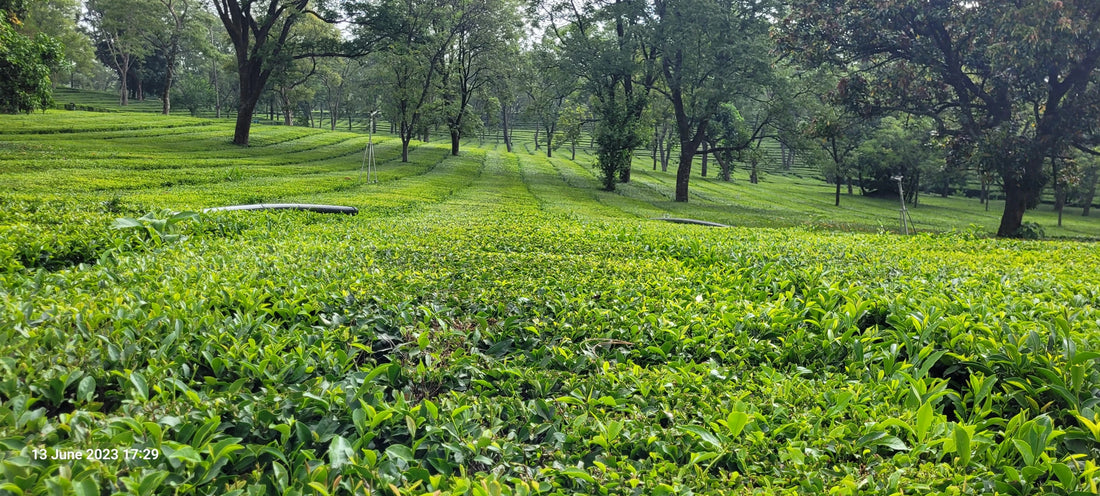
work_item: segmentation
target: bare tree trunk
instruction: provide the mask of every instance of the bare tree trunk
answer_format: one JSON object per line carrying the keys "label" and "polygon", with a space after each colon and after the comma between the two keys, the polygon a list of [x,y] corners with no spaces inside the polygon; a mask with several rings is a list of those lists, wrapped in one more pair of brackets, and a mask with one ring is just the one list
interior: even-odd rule
{"label": "bare tree trunk", "polygon": [[402,162],[407,164],[409,155],[409,147],[413,134],[412,126],[402,121],[400,136],[402,143]]}
{"label": "bare tree trunk", "polygon": [[1022,224],[1022,219],[1026,210],[1026,198],[1024,194],[1016,188],[1006,184],[1005,189],[1005,209],[998,230],[997,237],[1009,237],[1015,235],[1017,231]]}
{"label": "bare tree trunk", "polygon": [[541,120],[539,120],[536,125],[534,136],[535,150],[539,150],[540,146],[539,133],[542,126]]}
{"label": "bare tree trunk", "polygon": [[1083,209],[1082,216],[1088,217],[1095,196],[1098,179],[1100,179],[1100,170],[1093,168],[1086,175],[1084,192],[1082,196],[1082,205]]}
{"label": "bare tree trunk", "polygon": [[288,97],[285,93],[280,93],[281,104],[284,116],[284,125],[289,126],[293,126],[293,109]]}
{"label": "bare tree trunk", "polygon": [[701,145],[702,149],[701,164],[701,177],[707,177],[708,171],[708,145],[706,139],[704,139]]}
{"label": "bare tree trunk", "polygon": [[510,130],[509,125],[508,112],[505,106],[502,105],[501,109],[502,119],[502,125],[503,139],[506,146],[507,152],[511,153],[513,149]]}
{"label": "bare tree trunk", "polygon": [[[219,82],[217,62],[216,58],[212,57],[211,59],[212,75],[212,83],[215,95],[215,102],[216,118],[220,119],[222,117],[221,98],[219,86]],[[209,27],[211,46],[214,46],[214,42],[213,27]]]}
{"label": "bare tree trunk", "polygon": [[659,144],[658,137],[659,139],[658,129],[655,124],[654,132],[653,147],[653,152],[652,156],[653,160],[652,169],[656,172],[658,164],[659,148]]}
{"label": "bare tree trunk", "polygon": [[173,81],[174,71],[173,67],[174,62],[170,62],[166,69],[164,88],[162,92],[162,115],[169,115],[171,110],[170,97],[170,92]]}
{"label": "bare tree trunk", "polygon": [[140,75],[140,66],[134,68],[135,72],[136,93],[135,94],[136,99],[140,102],[145,102],[145,97],[142,79]]}
{"label": "bare tree trunk", "polygon": [[690,171],[696,148],[698,144],[687,140],[687,143],[681,143],[679,158],[679,162],[676,177],[676,184],[674,201],[679,202],[687,202],[689,198],[689,191]]}
{"label": "bare tree trunk", "polygon": [[912,204],[917,205],[919,204],[920,184],[920,174],[919,170],[914,172],[914,178],[911,189],[913,197]]}
{"label": "bare tree trunk", "polygon": [[1053,186],[1055,201],[1054,209],[1058,214],[1057,226],[1062,228],[1062,222],[1063,212],[1066,195],[1065,186],[1059,173],[1060,173],[1056,157],[1052,155],[1051,158],[1052,178],[1054,182]]}

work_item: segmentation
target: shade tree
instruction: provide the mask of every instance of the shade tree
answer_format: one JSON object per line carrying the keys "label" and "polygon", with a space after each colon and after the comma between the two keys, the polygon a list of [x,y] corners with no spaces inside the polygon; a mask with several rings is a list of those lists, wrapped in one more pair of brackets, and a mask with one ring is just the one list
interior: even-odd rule
{"label": "shade tree", "polygon": [[1027,208],[1036,204],[1043,187],[1049,180],[1045,160],[1073,148],[1093,151],[1097,134],[1090,132],[1100,118],[1100,92],[1097,87],[1100,62],[1100,3],[1090,0],[1065,0],[1046,2],[963,2],[952,0],[901,0],[886,2],[863,0],[794,0],[778,32],[782,46],[810,64],[826,63],[855,70],[842,90],[847,103],[865,116],[898,111],[932,117],[957,154],[973,157],[981,172],[992,172],[1000,180],[1006,199],[997,235],[1015,236]]}
{"label": "shade tree", "polygon": [[439,89],[442,117],[450,135],[452,155],[458,155],[461,138],[469,132],[480,128],[481,124],[471,106],[472,101],[488,89],[491,81],[507,72],[506,66],[515,61],[509,56],[514,54],[520,31],[518,4],[511,0],[465,0],[462,4],[463,14],[466,18],[458,24],[456,32],[441,61]]}
{"label": "shade tree", "polygon": [[67,81],[72,88],[76,86],[78,73],[92,73],[98,69],[103,70],[96,59],[94,47],[88,35],[78,24],[82,15],[82,2],[78,0],[51,0],[47,1],[34,1],[26,3],[26,15],[22,18],[23,26],[18,30],[32,39],[39,32],[59,42],[63,48],[64,62],[57,67],[51,75],[51,82],[56,85]]}
{"label": "shade tree", "polygon": [[0,113],[9,113],[30,112],[48,107],[52,101],[52,88],[50,73],[63,61],[63,49],[59,42],[41,32],[31,37],[18,32],[17,27],[21,25],[20,16],[26,13],[25,5],[9,0],[0,0]]}
{"label": "shade tree", "polygon": [[248,145],[253,113],[276,66],[270,61],[285,58],[294,47],[287,43],[294,25],[308,15],[309,0],[213,0],[215,9],[234,47],[239,89],[239,97],[233,143],[240,145]]}
{"label": "shade tree", "polygon": [[722,103],[738,93],[759,93],[766,78],[772,69],[768,37],[769,21],[774,12],[771,2],[731,0],[655,0],[653,13],[654,33],[662,84],[655,85],[654,89],[668,99],[672,107],[679,146],[679,158],[676,177],[675,201],[688,202],[690,176],[693,160],[707,134],[709,125]]}
{"label": "shade tree", "polygon": [[[148,6],[139,0],[88,0],[85,5],[86,9],[86,21],[90,27],[98,59],[112,69],[118,77],[119,99],[120,105],[127,106],[131,92],[130,81],[140,84],[139,70],[141,59],[151,53],[151,48],[145,36],[150,22]],[[136,94],[140,100],[143,94],[139,89]]]}

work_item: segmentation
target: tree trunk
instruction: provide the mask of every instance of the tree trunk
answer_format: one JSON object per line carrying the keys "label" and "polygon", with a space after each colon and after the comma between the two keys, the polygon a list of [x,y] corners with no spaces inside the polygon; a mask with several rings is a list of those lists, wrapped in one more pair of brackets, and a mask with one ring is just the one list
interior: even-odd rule
{"label": "tree trunk", "polygon": [[284,118],[284,126],[293,126],[293,108],[290,102],[288,97],[284,94],[280,92],[280,102],[282,107]]}
{"label": "tree trunk", "polygon": [[119,74],[120,106],[127,106],[129,102],[129,94],[128,81],[130,66],[129,55],[120,55],[115,68]]}
{"label": "tree trunk", "polygon": [[247,54],[238,53],[238,69],[240,84],[240,97],[233,143],[242,146],[248,146],[251,123],[256,106],[262,94],[269,73],[262,70],[262,62],[257,60],[247,60]]}
{"label": "tree trunk", "polygon": [[451,147],[451,155],[456,157],[459,153],[460,145],[460,139],[461,137],[458,129],[450,129]]}
{"label": "tree trunk", "polygon": [[1027,204],[1027,197],[1023,189],[1015,185],[1013,181],[1006,181],[1005,190],[1005,206],[997,234],[998,237],[1009,237],[1014,236],[1019,228],[1022,224],[1022,219],[1026,210]]}
{"label": "tree trunk", "polygon": [[129,102],[128,78],[128,74],[123,74],[120,78],[120,106],[127,106]]}
{"label": "tree trunk", "polygon": [[708,148],[707,141],[704,139],[701,145],[702,149],[701,164],[701,177],[707,177],[708,171]]}
{"label": "tree trunk", "polygon": [[619,171],[619,183],[629,183],[631,179],[631,168],[633,156],[633,151],[627,151],[628,157],[625,164]]}
{"label": "tree trunk", "polygon": [[1095,196],[1097,183],[1100,178],[1100,171],[1094,169],[1086,175],[1084,193],[1082,196],[1082,205],[1083,209],[1082,216],[1088,217]]}
{"label": "tree trunk", "polygon": [[654,129],[653,149],[652,157],[653,159],[652,168],[655,172],[657,170],[658,162],[659,144],[658,137],[659,137],[656,125]]}
{"label": "tree trunk", "polygon": [[920,174],[919,170],[914,172],[913,177],[914,177],[911,188],[913,197],[912,204],[915,206],[919,204],[920,184]]}
{"label": "tree trunk", "polygon": [[677,171],[675,195],[674,201],[678,202],[687,202],[689,198],[689,190],[690,172],[696,148],[699,145],[688,140],[686,143],[681,142],[679,157],[679,162]]}
{"label": "tree trunk", "polygon": [[[217,62],[215,58],[211,56],[212,77],[212,81],[215,97],[215,102],[216,118],[220,119],[222,117],[221,112],[221,99],[219,87]],[[209,31],[211,46],[215,46],[214,41],[213,27],[209,27]]]}
{"label": "tree trunk", "polygon": [[575,162],[576,150],[576,142],[572,142],[571,145],[571,160]]}
{"label": "tree trunk", "polygon": [[257,103],[259,94],[250,95],[246,98],[242,90],[242,97],[239,105],[235,128],[233,143],[242,146],[248,146],[251,122],[255,107]]}
{"label": "tree trunk", "polygon": [[842,181],[841,176],[837,175],[835,178],[835,206],[840,206],[841,190],[842,185]]}
{"label": "tree trunk", "polygon": [[540,146],[539,133],[542,126],[541,119],[537,124],[535,129],[534,138],[535,150],[539,150]]}
{"label": "tree trunk", "polygon": [[1047,153],[1038,153],[1019,158],[1020,163],[1002,165],[1001,175],[1005,197],[1005,207],[997,235],[999,237],[1009,237],[1014,236],[1022,224],[1022,220],[1026,209],[1037,204],[1044,185],[1044,179],[1042,173]]}
{"label": "tree trunk", "polygon": [[731,177],[732,167],[723,157],[723,153],[715,153],[714,155],[717,162],[719,166],[719,178],[723,181],[727,182],[731,181]]}
{"label": "tree trunk", "polygon": [[135,95],[136,99],[140,102],[145,102],[145,96],[143,87],[143,83],[140,75],[140,71],[136,69],[135,74],[136,91]]}
{"label": "tree trunk", "polygon": [[1057,227],[1062,227],[1062,221],[1064,205],[1066,197],[1065,185],[1061,180],[1056,157],[1052,155],[1051,158],[1052,178],[1054,182],[1053,188],[1054,190],[1055,203],[1054,208],[1058,215]]}
{"label": "tree trunk", "polygon": [[173,82],[174,72],[172,66],[175,62],[169,61],[166,71],[164,83],[164,87],[162,93],[162,115],[169,115],[171,110],[170,97],[170,92]]}
{"label": "tree trunk", "polygon": [[509,125],[508,112],[505,106],[502,105],[501,109],[502,119],[502,130],[504,143],[505,143],[507,152],[511,153],[513,150],[511,138],[511,134],[509,129]]}
{"label": "tree trunk", "polygon": [[846,176],[847,192],[848,195],[853,195],[853,184],[852,180],[850,176]]}
{"label": "tree trunk", "polygon": [[667,163],[663,140],[661,140],[656,142],[655,149],[657,152],[657,156],[655,159],[654,170],[656,170],[656,164],[658,160],[658,156],[662,167],[662,171],[665,172],[667,171]]}

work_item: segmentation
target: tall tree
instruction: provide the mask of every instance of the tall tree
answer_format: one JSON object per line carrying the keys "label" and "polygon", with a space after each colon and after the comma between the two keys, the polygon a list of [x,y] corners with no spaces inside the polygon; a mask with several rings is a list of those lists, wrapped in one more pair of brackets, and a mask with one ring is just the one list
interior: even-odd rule
{"label": "tall tree", "polygon": [[998,174],[1005,194],[1005,205],[997,236],[1013,236],[1019,230],[1026,209],[1037,203],[1042,188],[1049,178],[1044,161],[1070,147],[1091,150],[1092,130],[1100,119],[1100,91],[1097,86],[1100,57],[1100,3],[1091,0],[1027,1],[1012,2],[939,0],[902,0],[886,2],[867,0],[794,0],[790,15],[782,22],[781,37],[784,47],[810,63],[832,63],[856,69],[842,89],[848,103],[865,115],[895,111],[935,117],[941,134],[950,137],[955,150],[975,158],[981,167]]}
{"label": "tall tree", "polygon": [[722,103],[732,95],[741,92],[759,93],[761,78],[771,71],[768,37],[769,19],[773,12],[770,2],[747,0],[655,0],[654,8],[656,37],[663,84],[655,88],[671,102],[680,148],[674,201],[688,202],[690,174],[693,160],[707,134],[708,125]]}
{"label": "tall tree", "polygon": [[330,116],[330,130],[335,130],[339,119],[342,112],[350,112],[346,105],[349,101],[349,89],[353,79],[357,77],[362,69],[362,63],[352,59],[340,58],[338,59],[327,59],[322,62],[318,72],[325,91],[325,103],[329,110]]}
{"label": "tall tree", "polygon": [[0,113],[30,112],[36,109],[48,107],[52,100],[51,95],[52,87],[50,77],[51,70],[56,67],[63,57],[61,44],[41,32],[31,38],[16,31],[16,25],[21,23],[18,16],[26,11],[20,1],[0,0]]}
{"label": "tall tree", "polygon": [[294,25],[305,16],[309,0],[214,0],[214,6],[232,42],[236,53],[240,95],[233,143],[244,146],[248,145],[252,119],[256,107],[275,66],[271,61],[278,59],[291,49],[286,43]]}
{"label": "tall tree", "polygon": [[590,118],[588,108],[583,104],[569,99],[564,105],[559,117],[558,127],[561,131],[560,142],[568,143],[570,146],[571,160],[576,160],[576,149],[583,132],[583,127]]}
{"label": "tall tree", "polygon": [[643,115],[647,106],[650,89],[658,77],[653,62],[656,56],[649,18],[650,4],[645,0],[549,0],[539,3],[542,15],[549,20],[549,29],[556,37],[568,66],[593,98],[591,109],[596,120],[594,131],[597,153],[597,165],[600,170],[604,189],[613,191],[617,182],[629,182],[633,151],[644,144],[648,129],[643,129]]}
{"label": "tall tree", "polygon": [[491,80],[504,72],[501,64],[509,62],[507,56],[511,47],[518,43],[519,23],[518,6],[510,0],[464,0],[463,9],[467,20],[459,25],[451,46],[442,60],[441,72],[442,112],[450,135],[452,155],[458,155],[461,138],[466,131],[480,126],[480,122],[472,123],[476,116],[471,114],[470,104],[476,95],[487,87]]}
{"label": "tall tree", "polygon": [[78,0],[42,0],[28,3],[22,32],[32,37],[41,32],[63,44],[65,61],[50,77],[54,85],[68,81],[72,86],[78,72],[92,72],[97,64],[93,46],[89,37],[78,25],[82,14],[82,2]]}
{"label": "tall tree", "polygon": [[545,35],[540,43],[531,51],[525,88],[526,93],[530,100],[528,111],[536,117],[538,129],[535,134],[536,150],[539,145],[538,141],[539,131],[543,131],[547,157],[552,157],[554,136],[557,130],[557,126],[567,98],[577,90],[576,77],[562,68],[561,50],[554,38]]}
{"label": "tall tree", "polygon": [[805,131],[808,137],[815,139],[826,160],[824,169],[827,176],[831,178],[835,184],[835,205],[840,206],[841,190],[844,181],[848,181],[850,194],[851,175],[855,170],[857,149],[873,129],[870,121],[855,114],[842,107],[826,104],[821,107],[821,111],[808,122]]}
{"label": "tall tree", "polygon": [[381,55],[387,70],[389,90],[387,115],[397,124],[399,137],[402,143],[402,161],[407,163],[410,143],[414,136],[424,131],[424,119],[437,95],[436,89],[445,63],[445,58],[459,34],[465,30],[475,10],[466,10],[464,0],[393,0],[385,35],[388,39],[390,47]]}
{"label": "tall tree", "polygon": [[[294,125],[294,109],[301,104],[307,104],[315,98],[318,88],[311,84],[319,72],[327,72],[331,61],[297,50],[284,50],[280,55],[271,57],[266,61],[275,69],[268,83],[278,97],[284,116],[284,124],[288,126]],[[311,45],[317,45],[326,40],[331,41],[338,39],[339,33],[336,27],[314,16],[306,16],[293,26],[285,43],[295,47],[305,47]],[[305,114],[307,124],[312,116]]]}
{"label": "tall tree", "polygon": [[156,0],[159,7],[151,16],[155,22],[145,30],[145,38],[165,60],[165,66],[161,93],[162,105],[162,113],[166,115],[170,113],[171,107],[171,91],[175,78],[180,56],[186,36],[198,37],[198,32],[192,30],[193,10],[197,7],[196,0]]}
{"label": "tall tree", "polygon": [[119,83],[120,105],[128,105],[130,93],[129,84],[132,78],[139,79],[136,68],[141,58],[150,52],[147,41],[144,36],[149,23],[147,6],[138,0],[88,0],[86,4],[87,20],[91,27],[98,57],[117,74]]}

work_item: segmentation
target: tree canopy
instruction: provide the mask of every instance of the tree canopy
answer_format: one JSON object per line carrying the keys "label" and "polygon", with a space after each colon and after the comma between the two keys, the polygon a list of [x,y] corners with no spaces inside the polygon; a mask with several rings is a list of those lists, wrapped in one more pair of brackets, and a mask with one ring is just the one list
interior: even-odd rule
{"label": "tree canopy", "polygon": [[994,172],[1002,181],[1006,199],[998,236],[1012,236],[1020,228],[1025,210],[1036,203],[1048,179],[1043,160],[1073,147],[1091,150],[1100,110],[1097,80],[1100,61],[1100,3],[1090,0],[1012,2],[937,0],[795,0],[781,26],[780,46],[808,63],[841,65],[850,73],[837,87],[846,102],[864,117],[893,111],[933,117],[940,133],[950,138],[956,156],[972,157],[981,169]]}
{"label": "tree canopy", "polygon": [[23,24],[18,14],[26,11],[21,1],[4,0],[0,5],[0,112],[7,113],[31,112],[37,109],[46,109],[52,103],[50,73],[63,59],[63,45],[41,32],[29,38],[16,30]]}

